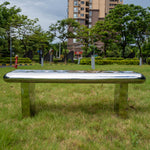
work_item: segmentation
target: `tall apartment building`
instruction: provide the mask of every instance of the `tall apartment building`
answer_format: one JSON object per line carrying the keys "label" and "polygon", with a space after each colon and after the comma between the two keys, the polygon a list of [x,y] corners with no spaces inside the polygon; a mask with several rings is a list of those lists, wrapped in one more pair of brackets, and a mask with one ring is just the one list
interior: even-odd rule
{"label": "tall apartment building", "polygon": [[[89,28],[95,24],[98,20],[104,20],[105,16],[110,12],[108,11],[112,9],[118,4],[122,4],[123,2],[123,0],[68,0],[68,16],[69,18],[73,18],[79,22],[81,24],[88,26]],[[68,49],[71,50],[76,51],[80,51],[81,49],[79,44],[77,44],[75,39],[68,39]]]}

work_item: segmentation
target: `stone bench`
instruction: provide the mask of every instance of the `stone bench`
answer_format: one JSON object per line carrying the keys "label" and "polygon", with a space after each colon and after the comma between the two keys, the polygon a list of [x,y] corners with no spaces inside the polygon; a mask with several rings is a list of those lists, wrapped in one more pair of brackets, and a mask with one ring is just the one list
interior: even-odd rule
{"label": "stone bench", "polygon": [[77,83],[79,84],[84,83],[88,84],[107,83],[115,84],[114,97],[114,108],[115,112],[121,116],[127,116],[127,112],[126,109],[128,105],[127,106],[128,92],[128,84],[137,83],[142,83],[145,81],[145,77],[141,74],[130,71],[79,71],[59,70],[15,70],[4,75],[3,79],[7,82],[12,82],[21,83],[21,92],[22,116],[25,117],[33,116],[35,113],[35,96],[34,98],[35,92],[35,83],[73,83],[71,84]]}

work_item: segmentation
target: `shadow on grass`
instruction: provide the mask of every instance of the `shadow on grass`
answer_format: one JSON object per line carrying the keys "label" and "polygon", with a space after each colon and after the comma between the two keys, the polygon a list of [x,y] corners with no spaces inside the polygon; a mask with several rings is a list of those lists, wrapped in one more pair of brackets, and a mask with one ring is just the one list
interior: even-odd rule
{"label": "shadow on grass", "polygon": [[[98,114],[98,115],[102,114],[103,115],[109,113],[114,113],[114,104],[110,102],[111,103],[103,103],[97,102],[90,104],[49,104],[42,102],[40,102],[36,104],[36,113],[38,116],[38,113],[46,111],[50,112],[59,113],[57,114],[62,113],[66,114],[66,113],[70,112],[74,113],[79,112],[85,113],[89,115]],[[139,114],[141,114],[150,113],[150,107],[149,105],[146,105],[142,106],[135,106],[135,108],[130,107],[126,110],[130,113],[135,112]]]}
{"label": "shadow on grass", "polygon": [[113,110],[113,104],[103,104],[99,103],[85,104],[48,104],[38,103],[36,106],[36,113],[38,114],[40,112],[44,111],[48,111],[58,113],[56,112],[61,113],[59,112],[63,113],[70,112],[76,113],[77,112],[82,112],[93,115],[94,114],[98,114],[105,111],[106,112],[112,112]]}
{"label": "shadow on grass", "polygon": [[149,113],[150,115],[150,105],[145,105],[143,106],[142,104],[141,106],[137,106],[135,110],[139,113]]}

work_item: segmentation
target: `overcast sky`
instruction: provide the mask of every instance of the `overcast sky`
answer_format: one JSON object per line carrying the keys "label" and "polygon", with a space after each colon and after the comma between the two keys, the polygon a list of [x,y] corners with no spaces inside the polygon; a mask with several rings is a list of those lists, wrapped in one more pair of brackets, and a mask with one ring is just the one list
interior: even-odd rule
{"label": "overcast sky", "polygon": [[[67,18],[67,1],[69,0],[7,0],[8,1],[10,2],[12,6],[15,5],[18,7],[20,7],[22,10],[22,14],[27,15],[30,19],[39,18],[39,23],[42,27],[43,29],[47,30],[50,24],[62,19]],[[131,4],[140,5],[143,7],[150,7],[150,0],[124,0],[124,4]],[[0,0],[0,4],[1,4],[6,1],[6,0],[5,0]]]}

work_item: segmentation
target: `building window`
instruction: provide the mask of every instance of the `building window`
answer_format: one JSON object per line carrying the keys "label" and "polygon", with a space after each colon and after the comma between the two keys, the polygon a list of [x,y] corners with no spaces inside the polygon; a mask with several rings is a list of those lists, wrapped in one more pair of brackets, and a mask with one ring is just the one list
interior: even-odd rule
{"label": "building window", "polygon": [[119,1],[122,2],[122,0]]}
{"label": "building window", "polygon": [[116,6],[118,4],[109,4],[109,6]]}
{"label": "building window", "polygon": [[84,4],[84,1],[81,1],[81,4]]}
{"label": "building window", "polygon": [[76,7],[74,7],[74,12],[78,12],[78,8]]}
{"label": "building window", "polygon": [[80,14],[81,17],[84,17],[84,14]]}
{"label": "building window", "polygon": [[90,3],[92,3],[92,0],[89,0]]}
{"label": "building window", "polygon": [[81,10],[84,10],[83,6],[82,8],[81,6]]}
{"label": "building window", "polygon": [[76,0],[74,0],[74,6],[78,6],[78,1]]}
{"label": "building window", "polygon": [[78,14],[74,13],[74,18],[78,18]]}
{"label": "building window", "polygon": [[89,24],[89,28],[93,27],[91,26],[93,25]]}
{"label": "building window", "polygon": [[89,6],[89,2],[86,2],[86,6]]}

